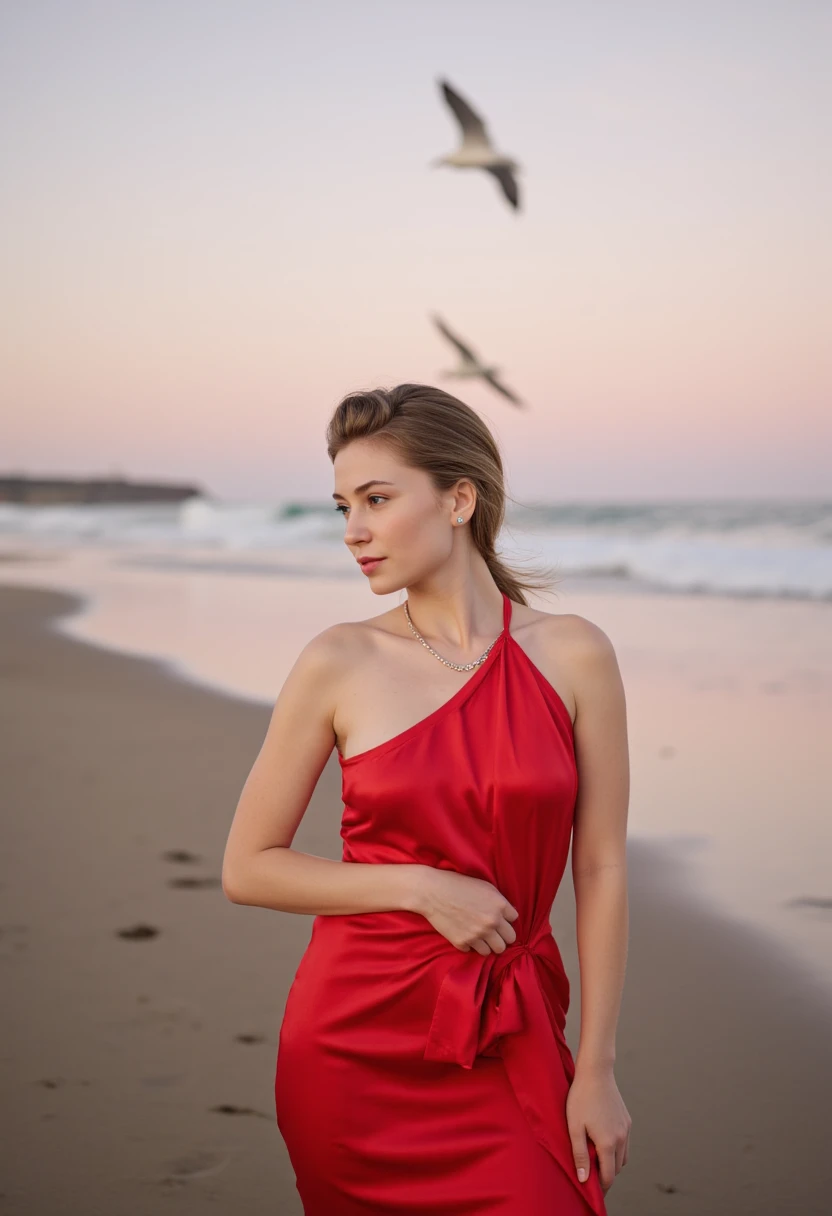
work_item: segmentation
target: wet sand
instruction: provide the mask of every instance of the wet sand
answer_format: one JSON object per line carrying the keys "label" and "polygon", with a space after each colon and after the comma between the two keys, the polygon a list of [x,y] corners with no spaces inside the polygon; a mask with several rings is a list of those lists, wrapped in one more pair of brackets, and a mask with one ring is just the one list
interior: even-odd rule
{"label": "wet sand", "polygon": [[[52,633],[48,622],[79,605],[67,595],[3,586],[0,590],[0,749],[3,797],[0,975],[6,997],[2,1004],[3,1157],[0,1213],[143,1216],[152,1211],[300,1214],[291,1168],[274,1120],[273,1082],[277,1035],[286,994],[311,930],[311,918],[232,905],[219,888],[222,853],[239,792],[266,731],[268,708],[176,680],[162,663],[123,656]],[[714,915],[693,893],[682,862],[659,846],[630,842],[630,954],[618,1042],[617,1081],[633,1118],[630,1161],[606,1197],[610,1216],[675,1212],[700,1216],[821,1216],[830,1206],[829,1095],[832,1088],[831,1008],[804,968],[762,934]],[[333,756],[295,839],[295,848],[339,858],[339,772]],[[567,877],[551,918],[574,989],[566,1032],[576,1051],[579,1001],[572,893]]]}

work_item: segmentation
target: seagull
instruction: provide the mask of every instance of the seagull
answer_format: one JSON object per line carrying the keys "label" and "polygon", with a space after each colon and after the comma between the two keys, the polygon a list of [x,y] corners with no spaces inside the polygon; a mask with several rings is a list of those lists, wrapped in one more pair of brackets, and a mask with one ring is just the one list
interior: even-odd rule
{"label": "seagull", "polygon": [[454,346],[461,356],[461,362],[458,368],[441,373],[447,377],[470,378],[479,377],[483,379],[515,405],[522,408],[525,404],[498,379],[499,368],[486,366],[466,344],[461,341],[447,326],[439,316],[434,314],[432,320],[443,336]]}
{"label": "seagull", "polygon": [[481,168],[491,173],[497,180],[508,201],[515,210],[519,210],[519,192],[515,172],[521,168],[514,160],[497,152],[492,144],[483,121],[463,98],[446,81],[439,81],[445,99],[459,122],[462,130],[462,141],[457,150],[432,162],[434,166],[449,165],[461,168]]}

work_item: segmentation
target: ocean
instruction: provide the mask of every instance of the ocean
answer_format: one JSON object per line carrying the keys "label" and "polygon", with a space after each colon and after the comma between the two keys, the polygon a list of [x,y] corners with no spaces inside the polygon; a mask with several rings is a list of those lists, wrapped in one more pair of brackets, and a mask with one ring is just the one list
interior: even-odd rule
{"label": "ocean", "polygon": [[[760,500],[622,503],[606,502],[510,505],[500,545],[506,556],[543,562],[560,577],[576,576],[601,582],[683,594],[779,597],[824,600],[832,599],[832,499],[798,501]],[[331,577],[353,577],[342,542],[343,522],[331,502],[285,502],[268,505],[195,498],[178,505],[104,506],[20,506],[0,503],[0,539],[40,546],[117,547],[124,563],[160,568],[206,566],[219,571],[278,576],[312,571]]]}
{"label": "ocean", "polygon": [[[614,643],[625,686],[632,773],[628,834],[659,842],[684,864],[692,895],[723,913],[750,923],[804,962],[832,990],[832,889],[829,876],[832,845],[832,502],[565,503],[511,508],[500,544],[506,557],[549,567],[558,577],[555,600],[531,601],[545,610],[578,613],[604,629]],[[365,619],[400,604],[405,593],[376,596],[342,543],[343,523],[333,504],[288,502],[269,506],[195,499],[178,506],[102,507],[0,507],[0,582],[63,590],[79,597],[79,609],[58,621],[58,629],[82,641],[155,660],[177,677],[270,707],[305,641],[337,621]]]}

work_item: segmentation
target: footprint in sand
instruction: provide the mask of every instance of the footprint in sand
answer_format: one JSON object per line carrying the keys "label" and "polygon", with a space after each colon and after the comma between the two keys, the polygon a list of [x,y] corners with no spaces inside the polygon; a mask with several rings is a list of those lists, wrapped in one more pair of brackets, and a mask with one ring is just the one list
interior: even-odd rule
{"label": "footprint in sand", "polygon": [[229,1115],[251,1115],[263,1118],[271,1118],[262,1112],[249,1107],[241,1107],[233,1104],[225,1103],[208,1109],[213,1113],[219,1113]]}
{"label": "footprint in sand", "polygon": [[195,863],[201,860],[199,856],[184,849],[173,849],[165,852],[161,855],[161,859],[172,863],[183,864]]}
{"label": "footprint in sand", "polygon": [[145,940],[156,937],[161,931],[154,926],[143,924],[138,924],[128,928],[116,930],[116,935],[125,940]]}
{"label": "footprint in sand", "polygon": [[166,1171],[162,1178],[162,1182],[186,1182],[203,1178],[216,1174],[228,1165],[231,1159],[229,1155],[209,1150],[196,1150],[171,1161],[167,1164]]}
{"label": "footprint in sand", "polygon": [[[64,1078],[59,1077],[55,1078],[43,1078],[33,1083],[49,1089],[58,1089],[69,1083]],[[82,1079],[74,1083],[83,1087],[89,1087],[91,1083],[87,1079]]]}
{"label": "footprint in sand", "polygon": [[181,889],[206,889],[221,887],[221,879],[214,877],[186,877],[173,878],[169,880],[168,885],[174,888]]}

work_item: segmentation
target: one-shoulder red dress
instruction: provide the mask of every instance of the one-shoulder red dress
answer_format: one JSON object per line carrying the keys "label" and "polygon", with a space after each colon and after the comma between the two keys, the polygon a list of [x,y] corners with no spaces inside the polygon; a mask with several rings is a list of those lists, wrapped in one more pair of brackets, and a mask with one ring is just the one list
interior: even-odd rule
{"label": "one-shoulder red dress", "polygon": [[280,1030],[275,1083],[277,1124],[287,1147],[306,1216],[464,1216],[606,1216],[595,1148],[590,1140],[590,1178],[582,1184],[577,1178],[564,1110],[575,1064],[563,1034],[570,987],[548,918],[567,860],[578,781],[571,719],[563,701],[510,633],[511,601],[504,595],[504,629],[485,661],[445,704],[399,735],[341,761],[344,809],[341,828],[344,863],[419,863],[477,877],[493,884],[517,908],[516,941],[499,954],[458,950],[421,915],[407,910],[314,917],[311,937],[290,989]]}

